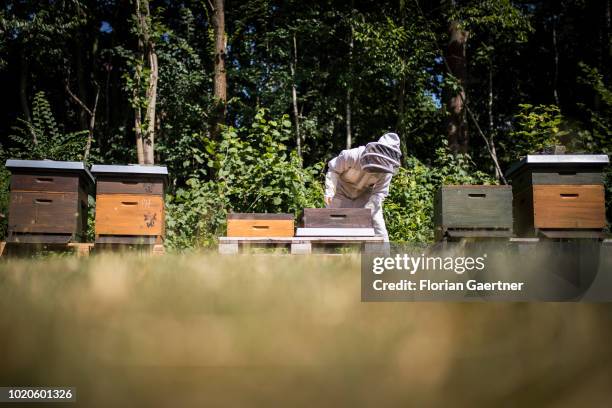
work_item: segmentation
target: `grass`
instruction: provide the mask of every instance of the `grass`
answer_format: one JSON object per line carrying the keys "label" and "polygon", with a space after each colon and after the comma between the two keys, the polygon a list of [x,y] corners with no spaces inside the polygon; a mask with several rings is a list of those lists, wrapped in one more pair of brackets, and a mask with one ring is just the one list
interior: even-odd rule
{"label": "grass", "polygon": [[382,406],[466,406],[489,405],[530,406],[607,406],[612,400],[612,353],[610,342],[612,331],[612,307],[608,305],[562,304],[360,303],[359,257],[355,255],[294,257],[265,255],[222,257],[211,254],[169,255],[162,257],[123,254],[93,256],[89,258],[64,257],[23,260],[12,259],[0,261],[0,385],[31,385],[76,386],[78,402],[87,406],[322,406],[355,405]]}

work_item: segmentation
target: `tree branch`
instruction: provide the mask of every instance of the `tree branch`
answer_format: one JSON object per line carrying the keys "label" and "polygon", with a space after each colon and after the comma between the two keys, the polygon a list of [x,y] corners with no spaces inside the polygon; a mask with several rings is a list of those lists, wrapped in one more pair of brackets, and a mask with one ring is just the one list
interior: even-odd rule
{"label": "tree branch", "polygon": [[[69,87],[68,83],[65,83],[65,89],[71,98],[84,110],[91,116],[93,116],[93,114],[91,110],[71,91]],[[97,104],[97,99],[96,102]]]}

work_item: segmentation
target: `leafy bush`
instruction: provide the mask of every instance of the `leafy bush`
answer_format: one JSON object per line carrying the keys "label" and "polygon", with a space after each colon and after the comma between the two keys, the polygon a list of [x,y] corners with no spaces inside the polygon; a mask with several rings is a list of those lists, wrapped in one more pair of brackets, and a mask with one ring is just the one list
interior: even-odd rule
{"label": "leafy bush", "polygon": [[251,126],[239,131],[231,126],[225,129],[219,140],[206,141],[203,156],[210,172],[208,182],[195,177],[187,181],[187,189],[179,188],[174,196],[169,197],[167,212],[167,241],[171,248],[184,248],[209,245],[215,242],[216,237],[223,234],[227,212],[285,212],[297,214],[305,207],[323,206],[323,194],[321,178],[322,163],[303,169],[301,161],[294,152],[288,152],[285,143],[291,135],[291,124],[285,115],[278,121],[267,118],[267,110],[261,109],[255,117]]}
{"label": "leafy bush", "polygon": [[604,76],[596,69],[581,63],[580,66],[582,73],[579,77],[579,82],[587,87],[591,92],[599,103],[597,109],[593,109],[584,104],[577,105],[587,114],[588,120],[586,124],[587,129],[585,137],[586,141],[584,143],[588,151],[612,153],[612,89],[605,82]]}
{"label": "leafy bush", "polygon": [[559,109],[556,105],[543,105],[519,104],[519,111],[515,116],[515,121],[514,130],[510,132],[510,142],[512,146],[509,150],[512,156],[511,159],[517,159],[522,156],[543,150],[547,146],[555,145],[560,143],[560,138],[563,134],[561,127],[563,119]]}
{"label": "leafy bush", "polygon": [[44,159],[59,160],[82,160],[87,140],[87,131],[70,132],[66,133],[61,130],[55,119],[50,105],[43,91],[39,91],[35,95],[32,108],[32,118],[31,122],[19,119],[22,126],[14,128],[17,133],[9,136],[20,148],[8,150],[8,154],[13,158],[40,160]]}
{"label": "leafy bush", "polygon": [[462,184],[495,184],[494,178],[482,172],[476,170],[468,155],[452,155],[445,146],[436,150],[436,159],[433,166],[428,166],[412,156],[405,159],[405,167],[401,168],[393,178],[389,194],[384,204],[384,213],[389,236],[391,241],[424,243],[433,241],[433,227],[434,198],[438,189],[443,185]]}
{"label": "leafy bush", "polygon": [[9,196],[10,174],[3,165],[0,169],[0,241],[4,241],[6,237],[7,233],[7,219],[9,203]]}
{"label": "leafy bush", "polygon": [[[21,127],[13,128],[16,133],[8,136],[17,147],[5,148],[0,145],[0,160],[4,164],[5,160],[13,158],[39,160],[43,159],[62,160],[81,160],[83,156],[87,137],[87,131],[65,133],[57,123],[55,119],[50,105],[44,93],[40,91],[35,94],[32,109],[32,117],[30,122],[20,119]],[[10,173],[3,166],[0,170],[0,214],[5,216],[0,218],[0,239],[6,238],[9,195],[9,183]]]}

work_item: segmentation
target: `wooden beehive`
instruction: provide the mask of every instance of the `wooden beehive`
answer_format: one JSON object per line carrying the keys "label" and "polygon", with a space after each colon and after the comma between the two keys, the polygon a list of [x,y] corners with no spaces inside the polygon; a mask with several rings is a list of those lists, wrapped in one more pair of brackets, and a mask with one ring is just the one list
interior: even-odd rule
{"label": "wooden beehive", "polygon": [[227,237],[294,237],[294,216],[290,214],[249,213],[229,213],[227,216]]}
{"label": "wooden beehive", "polygon": [[603,180],[603,169],[609,162],[608,155],[529,155],[522,160],[514,164],[505,175],[512,180],[514,200],[515,230],[520,236],[534,236],[541,234],[553,237],[563,237],[584,236],[584,232],[592,232],[594,236],[598,236],[606,225],[605,214],[605,204]]}
{"label": "wooden beehive", "polygon": [[368,208],[304,208],[303,223],[304,228],[373,228],[371,209]]}
{"label": "wooden beehive", "polygon": [[434,212],[435,234],[437,241],[446,237],[501,237],[512,236],[513,228],[512,203],[512,188],[508,186],[456,185],[441,187],[436,194],[434,204]]}
{"label": "wooden beehive", "polygon": [[109,244],[162,244],[165,233],[165,221],[164,196],[167,183],[167,168],[162,166],[120,165],[93,165],[92,170],[97,180],[95,229],[96,243]]}
{"label": "wooden beehive", "polygon": [[94,179],[82,162],[68,162],[45,160],[8,160],[5,167],[11,172],[8,229],[7,242],[47,243],[56,244],[85,241],[87,233],[87,197],[94,184]]}

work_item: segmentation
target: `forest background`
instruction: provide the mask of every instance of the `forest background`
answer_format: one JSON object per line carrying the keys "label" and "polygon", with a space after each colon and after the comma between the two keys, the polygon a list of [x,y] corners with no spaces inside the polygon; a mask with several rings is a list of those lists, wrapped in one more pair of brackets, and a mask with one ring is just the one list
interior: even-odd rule
{"label": "forest background", "polygon": [[[0,158],[73,160],[112,164],[138,163],[168,165],[170,177],[167,200],[167,246],[180,249],[211,245],[224,232],[226,212],[291,212],[298,215],[304,207],[322,206],[324,164],[343,149],[367,143],[390,131],[400,134],[403,154],[403,166],[394,178],[384,211],[392,241],[429,242],[433,236],[433,195],[440,185],[463,183],[504,183],[503,173],[517,158],[552,145],[564,145],[568,152],[612,153],[612,32],[610,0],[535,1],[485,0],[304,1],[244,0],[149,1],[145,0],[6,0],[0,8],[0,86],[3,106],[0,112]],[[0,167],[0,240],[6,233],[9,173]],[[612,172],[606,172],[607,216],[611,220]]]}

